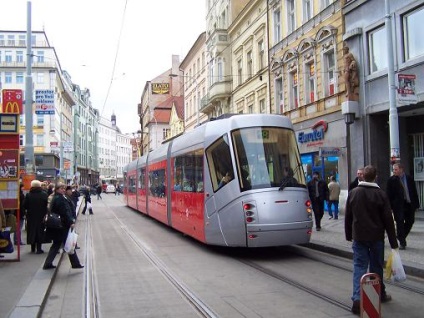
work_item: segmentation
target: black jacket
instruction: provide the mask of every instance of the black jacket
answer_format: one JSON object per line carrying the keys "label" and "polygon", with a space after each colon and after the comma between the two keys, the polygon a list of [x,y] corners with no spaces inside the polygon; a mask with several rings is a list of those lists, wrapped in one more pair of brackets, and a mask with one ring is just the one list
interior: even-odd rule
{"label": "black jacket", "polygon": [[358,186],[359,182],[359,180],[357,176],[354,181],[349,184],[348,191],[349,192]]}
{"label": "black jacket", "polygon": [[389,242],[392,248],[398,248],[394,223],[389,201],[385,192],[379,188],[377,184],[373,183],[364,182],[350,192],[347,199],[345,213],[345,232],[346,240],[351,241],[352,239],[356,241],[384,241],[386,231],[388,236]]}
{"label": "black jacket", "polygon": [[328,200],[329,196],[329,190],[327,185],[325,181],[321,180],[311,179],[313,180],[309,181],[307,185],[310,199],[312,201],[314,201],[316,197],[316,190],[315,183],[318,182],[318,186],[319,198],[321,201]]}
{"label": "black jacket", "polygon": [[63,227],[60,229],[47,229],[48,234],[54,241],[59,240],[66,240],[67,235],[70,227],[75,221],[71,208],[72,202],[68,202],[64,195],[55,192],[51,205],[51,213],[55,213],[60,215]]}
{"label": "black jacket", "polygon": [[[386,192],[389,198],[391,207],[394,213],[397,213],[404,208],[404,200],[405,202],[404,193],[404,188],[402,182],[398,176],[393,175],[389,179],[387,183],[387,187]],[[414,180],[410,175],[406,175],[406,179],[408,188],[409,196],[411,201],[411,205],[413,208],[415,210],[419,208],[419,200],[417,191]]]}
{"label": "black jacket", "polygon": [[41,188],[31,188],[29,192],[26,195],[23,203],[23,207],[26,211],[27,221],[27,243],[32,244],[41,243],[43,235],[44,227],[43,221],[45,216],[47,212],[48,196]]}

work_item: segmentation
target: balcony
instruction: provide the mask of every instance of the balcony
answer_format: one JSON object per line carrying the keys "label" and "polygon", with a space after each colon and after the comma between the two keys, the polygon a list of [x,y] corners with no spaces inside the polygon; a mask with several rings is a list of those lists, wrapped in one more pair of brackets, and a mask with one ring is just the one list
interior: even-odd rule
{"label": "balcony", "polygon": [[230,98],[232,93],[232,81],[222,81],[214,83],[209,89],[209,92],[201,99],[200,112],[207,114],[213,109],[213,104],[216,104],[220,100]]}

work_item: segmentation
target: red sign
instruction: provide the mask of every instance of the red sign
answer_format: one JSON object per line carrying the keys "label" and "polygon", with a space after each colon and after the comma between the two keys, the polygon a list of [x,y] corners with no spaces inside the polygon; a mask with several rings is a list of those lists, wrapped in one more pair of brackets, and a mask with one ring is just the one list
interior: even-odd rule
{"label": "red sign", "polygon": [[16,114],[23,114],[23,93],[21,89],[3,89],[2,92],[2,108],[1,113]]}

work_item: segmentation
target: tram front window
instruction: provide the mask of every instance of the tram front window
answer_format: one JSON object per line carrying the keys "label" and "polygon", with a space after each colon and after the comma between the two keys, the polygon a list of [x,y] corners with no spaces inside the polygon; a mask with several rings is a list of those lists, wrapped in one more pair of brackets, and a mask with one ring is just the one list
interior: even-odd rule
{"label": "tram front window", "polygon": [[232,133],[232,139],[234,146],[240,187],[242,191],[253,189],[280,187],[285,176],[285,171],[290,170],[300,186],[305,186],[306,182],[304,176],[299,153],[294,132],[290,129],[270,127],[258,127],[256,128],[248,128],[237,130]]}

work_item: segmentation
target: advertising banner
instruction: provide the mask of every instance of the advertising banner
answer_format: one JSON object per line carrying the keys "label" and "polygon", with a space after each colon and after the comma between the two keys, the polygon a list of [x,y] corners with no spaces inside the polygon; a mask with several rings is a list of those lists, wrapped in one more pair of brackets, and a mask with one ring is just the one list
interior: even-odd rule
{"label": "advertising banner", "polygon": [[46,90],[35,90],[35,98],[36,108],[35,113],[38,114],[45,114],[52,115],[55,113],[54,100],[54,90],[44,89]]}
{"label": "advertising banner", "polygon": [[2,107],[0,113],[7,114],[23,114],[23,93],[21,89],[3,89],[2,92]]}
{"label": "advertising banner", "polygon": [[415,92],[415,82],[416,76],[414,75],[402,74],[398,74],[398,88],[397,92],[398,103],[403,104],[416,104],[417,102],[417,96]]}

